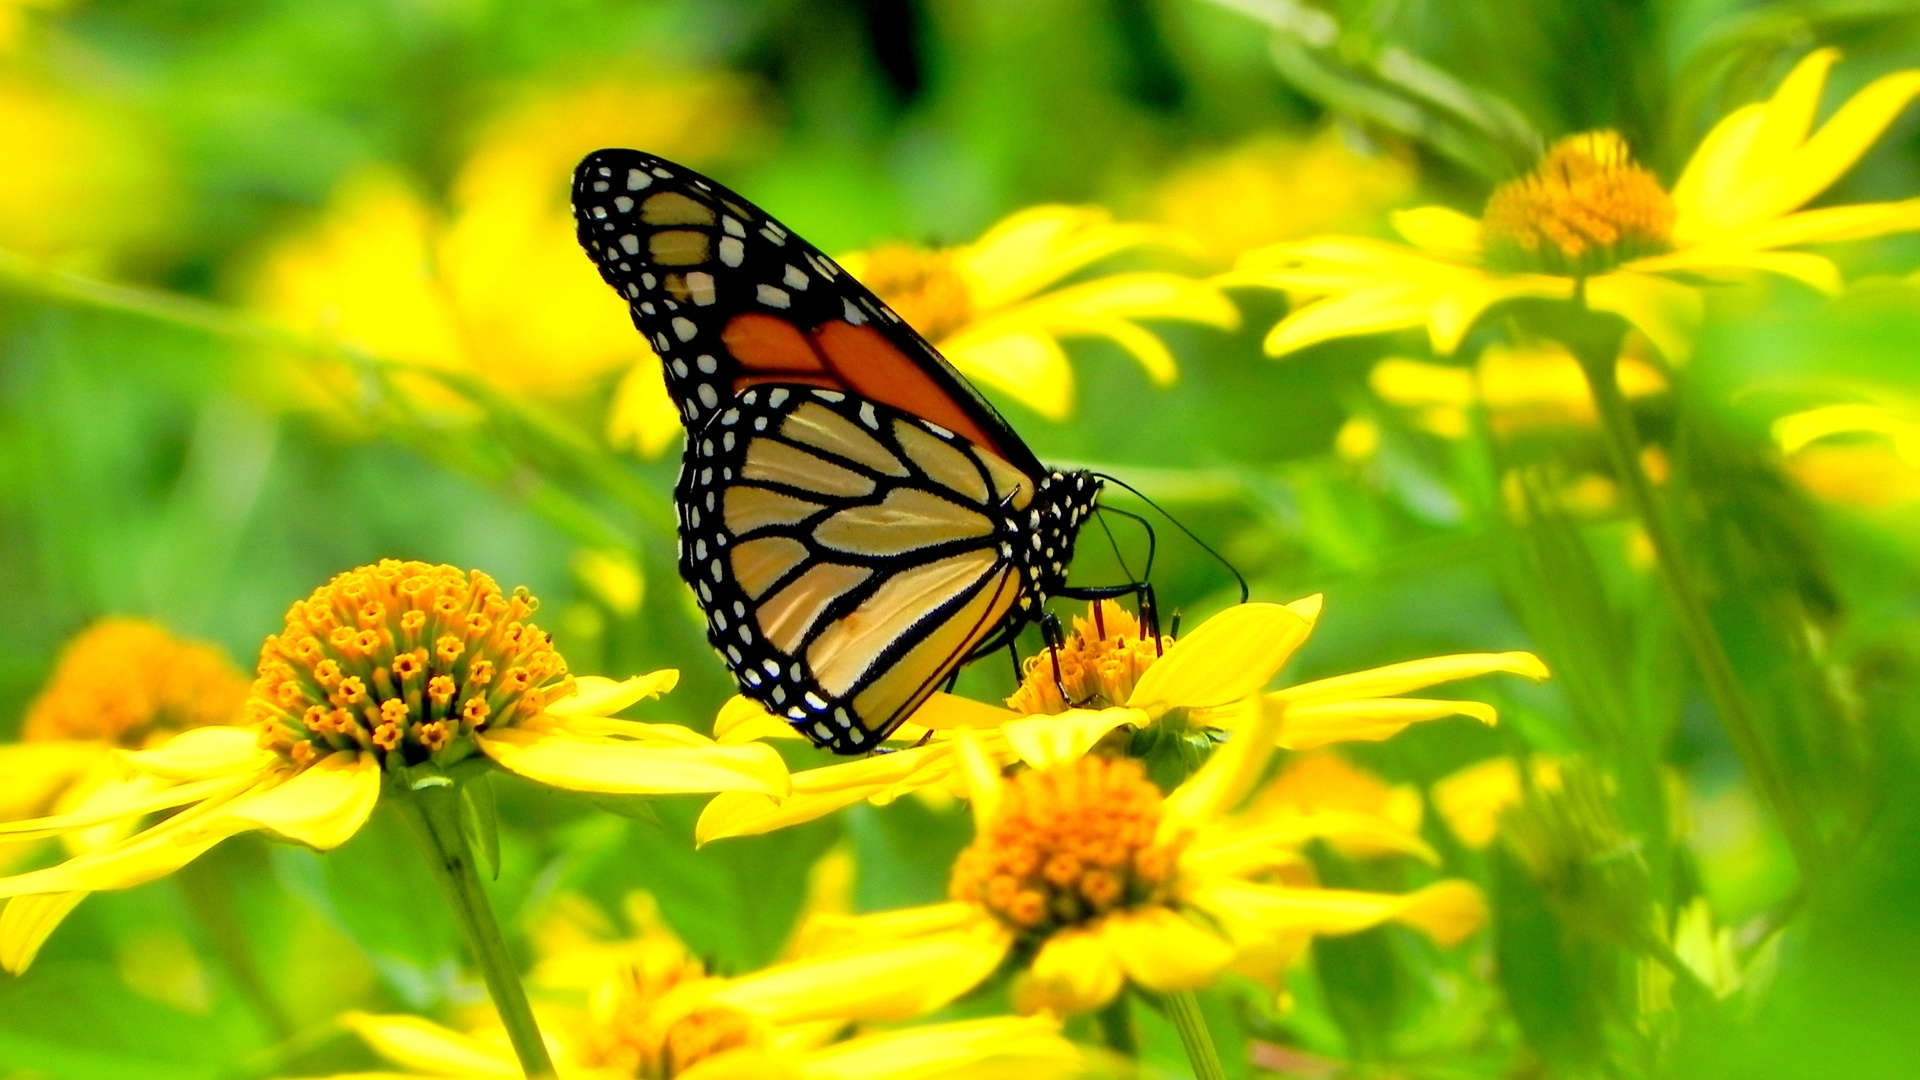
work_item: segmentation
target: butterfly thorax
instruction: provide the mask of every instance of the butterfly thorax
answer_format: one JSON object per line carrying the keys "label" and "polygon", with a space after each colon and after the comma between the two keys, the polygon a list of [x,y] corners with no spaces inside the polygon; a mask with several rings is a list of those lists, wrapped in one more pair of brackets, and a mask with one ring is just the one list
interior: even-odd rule
{"label": "butterfly thorax", "polygon": [[1010,537],[1006,552],[1019,566],[1028,588],[1021,595],[1020,614],[1025,619],[1037,618],[1045,602],[1064,586],[1078,532],[1091,512],[1103,484],[1090,473],[1083,471],[1052,471],[1039,481],[1033,498],[1024,512],[1014,513],[1009,506],[1003,524]]}

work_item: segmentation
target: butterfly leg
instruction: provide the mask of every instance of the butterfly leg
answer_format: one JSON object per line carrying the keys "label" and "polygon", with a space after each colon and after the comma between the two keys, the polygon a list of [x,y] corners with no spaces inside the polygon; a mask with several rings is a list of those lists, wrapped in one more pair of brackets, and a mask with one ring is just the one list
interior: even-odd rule
{"label": "butterfly leg", "polygon": [[1065,636],[1057,617],[1051,613],[1047,613],[1040,619],[1040,626],[1052,669],[1052,673],[1056,688],[1063,702],[1072,705],[1073,703],[1064,684],[1063,676],[1059,661],[1059,650],[1065,645]]}

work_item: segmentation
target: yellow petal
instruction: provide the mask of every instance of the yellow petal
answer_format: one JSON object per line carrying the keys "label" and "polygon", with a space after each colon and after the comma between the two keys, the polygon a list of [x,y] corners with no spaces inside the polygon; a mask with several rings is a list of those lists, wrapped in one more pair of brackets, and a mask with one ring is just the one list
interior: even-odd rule
{"label": "yellow petal", "polygon": [[1103,1007],[1120,992],[1126,976],[1105,935],[1094,929],[1069,929],[1053,933],[1040,948],[1029,968],[1017,977],[1012,991],[1016,1010],[1028,1014],[1045,1010],[1061,1013],[1087,1012]]}
{"label": "yellow petal", "polygon": [[[1761,274],[1773,274],[1800,281],[1817,290],[1831,295],[1840,291],[1843,283],[1838,268],[1827,258],[1807,252],[1761,250],[1738,244],[1722,244],[1690,247],[1626,264],[1621,273],[1681,273],[1715,282],[1736,283],[1750,280]],[[1681,321],[1692,317],[1683,311]],[[1688,288],[1676,282],[1670,282],[1675,287]],[[1626,301],[1615,301],[1615,306],[1621,306]]]}
{"label": "yellow petal", "polygon": [[379,799],[382,773],[377,758],[368,752],[339,751],[321,760],[281,784],[238,797],[224,807],[216,822],[233,833],[261,828],[321,850],[330,850],[353,836],[364,823]]}
{"label": "yellow petal", "polygon": [[1011,935],[993,919],[975,907],[976,917],[968,924],[949,931],[796,960],[731,980],[713,994],[715,1000],[780,1024],[828,1018],[875,1020],[904,1020],[936,1010],[975,987],[998,967],[1011,944]]}
{"label": "yellow petal", "polygon": [[1430,253],[1462,262],[1477,262],[1482,252],[1481,226],[1478,220],[1450,208],[1438,206],[1426,206],[1397,211],[1389,215],[1392,226],[1407,241]]}
{"label": "yellow petal", "polygon": [[1689,358],[1704,315],[1704,299],[1695,287],[1654,275],[1623,269],[1589,279],[1586,296],[1588,307],[1617,314],[1643,333],[1670,363],[1682,363]]}
{"label": "yellow petal", "polygon": [[24,973],[33,961],[44,942],[78,903],[89,894],[82,892],[65,892],[16,896],[6,901],[0,911],[0,969],[16,975]]}
{"label": "yellow petal", "polygon": [[1412,830],[1379,815],[1349,810],[1320,809],[1306,812],[1292,810],[1251,814],[1259,822],[1251,827],[1201,833],[1182,855],[1181,867],[1199,875],[1246,876],[1299,863],[1298,849],[1315,839],[1325,840],[1343,852],[1355,855],[1407,854],[1435,864],[1439,856]]}
{"label": "yellow petal", "polygon": [[961,728],[994,729],[1021,716],[1016,712],[953,694],[936,692],[911,715],[910,723],[936,731],[949,731]]}
{"label": "yellow petal", "polygon": [[249,727],[208,726],[186,730],[155,748],[142,751],[122,751],[123,758],[136,769],[154,775],[177,780],[195,780],[212,777],[255,772],[276,759],[274,754],[260,746],[258,733]]}
{"label": "yellow petal", "polygon": [[361,1037],[377,1053],[400,1066],[437,1076],[521,1077],[522,1072],[515,1060],[500,1049],[416,1016],[404,1015],[378,1015],[350,1012],[341,1017],[341,1023]]}
{"label": "yellow petal", "polygon": [[1114,223],[1105,209],[1047,204],[1014,213],[989,229],[977,241],[954,251],[955,261],[979,310],[995,310],[1034,293],[1073,272],[1120,251],[1150,243],[1165,243],[1172,239],[1170,231],[1158,226]]}
{"label": "yellow petal", "polygon": [[1422,932],[1442,946],[1451,946],[1464,940],[1484,925],[1488,914],[1488,906],[1484,895],[1474,884],[1459,880],[1446,880],[1425,887],[1403,898],[1403,906],[1395,916],[1396,920]]}
{"label": "yellow petal", "polygon": [[[1736,194],[1727,215],[1737,221],[1754,221],[1790,212],[1823,192],[1858,162],[1920,91],[1920,71],[1907,70],[1883,76],[1866,86],[1840,107],[1818,131],[1791,152],[1775,158],[1769,173],[1762,182]],[[1755,157],[1769,156],[1764,129],[1754,148]]]}
{"label": "yellow petal", "polygon": [[225,807],[225,802],[189,807],[170,818],[116,843],[79,854],[57,865],[0,879],[0,897],[49,893],[99,891],[126,888],[162,877],[196,858],[239,829],[233,826],[217,827],[210,819]]}
{"label": "yellow petal", "polygon": [[749,792],[723,792],[708,803],[696,825],[695,837],[698,844],[733,836],[755,835],[822,817],[838,809],[867,799],[901,793],[946,780],[956,767],[953,742],[939,743],[792,773],[790,796],[780,799]]}
{"label": "yellow petal", "polygon": [[1212,754],[1201,768],[1167,796],[1157,834],[1162,841],[1184,835],[1187,831],[1214,818],[1239,803],[1264,774],[1266,764],[1270,759],[1286,709],[1264,698],[1250,698],[1239,707],[1246,715],[1234,725],[1232,737]]}
{"label": "yellow petal", "polygon": [[1428,320],[1430,341],[1435,351],[1443,355],[1451,355],[1487,309],[1505,301],[1528,298],[1564,299],[1573,295],[1575,284],[1571,279],[1537,274],[1466,276],[1436,296]]}
{"label": "yellow petal", "polygon": [[648,355],[630,367],[618,385],[608,411],[607,424],[607,441],[616,448],[631,447],[644,457],[653,458],[683,438],[683,417],[666,389],[662,364],[649,348],[642,343]]}
{"label": "yellow petal", "polygon": [[810,954],[858,951],[881,942],[901,941],[960,932],[983,926],[984,913],[977,904],[951,901],[943,903],[857,915],[817,912],[809,918],[803,936],[815,946]]}
{"label": "yellow petal", "polygon": [[1142,726],[1150,722],[1148,713],[1128,706],[1095,710],[1073,709],[1061,714],[1031,717],[1007,722],[1000,730],[1021,760],[1036,768],[1076,760],[1114,729],[1129,723]]}
{"label": "yellow petal", "polygon": [[989,828],[998,811],[1003,789],[1000,767],[987,754],[978,736],[969,730],[961,730],[954,741],[955,760],[966,788],[977,834]]}
{"label": "yellow petal", "polygon": [[1233,946],[1167,907],[1155,905],[1115,914],[1102,921],[1098,931],[1105,937],[1108,949],[1134,983],[1157,992],[1198,988],[1210,984],[1233,957]]}
{"label": "yellow petal", "polygon": [[1071,414],[1073,402],[1073,377],[1067,355],[1052,335],[1041,328],[1020,329],[991,324],[971,328],[939,343],[941,351],[961,372],[1006,394],[1049,419],[1064,420]]}
{"label": "yellow petal", "polygon": [[566,790],[612,794],[652,794],[748,791],[784,796],[790,789],[787,768],[777,752],[761,742],[735,746],[652,745],[609,738],[582,738],[550,730],[510,728],[489,736],[475,736],[478,747],[504,769],[543,784]]}
{"label": "yellow petal", "polygon": [[1225,609],[1183,637],[1141,676],[1126,704],[1156,718],[1175,708],[1203,708],[1228,704],[1258,691],[1269,682],[1311,632],[1312,623],[1297,612],[1279,604],[1249,603]]}
{"label": "yellow petal", "polygon": [[581,716],[611,717],[636,703],[669,692],[677,683],[680,674],[675,669],[664,669],[618,681],[598,676],[578,676],[575,681],[576,693],[548,704],[545,711],[550,714],[566,717]]}
{"label": "yellow petal", "polygon": [[1017,1018],[996,1017],[929,1025],[866,1035],[809,1054],[802,1069],[806,1080],[914,1080],[937,1077],[947,1080],[985,1080],[1016,1077],[1020,1080],[1059,1080],[1088,1075],[1082,1071],[1086,1054],[1058,1033],[1058,1022],[1046,1017]]}
{"label": "yellow petal", "polygon": [[1496,673],[1516,674],[1537,681],[1549,678],[1549,672],[1543,663],[1531,653],[1517,652],[1456,654],[1403,662],[1300,684],[1273,692],[1272,697],[1293,707],[1352,698],[1389,697],[1438,684]]}
{"label": "yellow petal", "polygon": [[809,1074],[794,1055],[772,1046],[740,1046],[699,1059],[675,1075],[674,1080],[804,1080]]}
{"label": "yellow petal", "polygon": [[1900,201],[1837,206],[1799,212],[1770,220],[1743,231],[1738,235],[1738,247],[1762,249],[1869,239],[1894,233],[1920,229],[1920,198]]}
{"label": "yellow petal", "polygon": [[803,737],[785,721],[773,716],[757,703],[740,695],[734,695],[722,707],[714,723],[714,739],[724,745],[737,745],[769,738],[798,739]]}
{"label": "yellow petal", "polygon": [[1447,880],[1406,895],[1271,885],[1232,881],[1213,881],[1194,892],[1191,903],[1225,921],[1260,927],[1268,934],[1349,934],[1397,919],[1425,932],[1442,944],[1451,944],[1463,939],[1481,924],[1486,914],[1485,900],[1470,883]]}
{"label": "yellow petal", "polygon": [[12,841],[48,837],[220,797],[235,795],[256,783],[254,776],[222,777],[157,788],[136,782],[104,785],[88,795],[70,812],[45,817],[0,823],[0,836]]}
{"label": "yellow petal", "polygon": [[1364,699],[1288,708],[1278,738],[1278,745],[1291,750],[1307,750],[1334,743],[1380,741],[1389,738],[1415,723],[1463,715],[1491,725],[1498,720],[1494,707],[1481,702],[1438,699],[1389,698],[1385,699]]}
{"label": "yellow petal", "polygon": [[32,816],[43,812],[60,792],[82,775],[111,758],[111,745],[103,742],[72,740],[47,740],[0,745],[0,775],[7,779],[0,787],[0,821]]}

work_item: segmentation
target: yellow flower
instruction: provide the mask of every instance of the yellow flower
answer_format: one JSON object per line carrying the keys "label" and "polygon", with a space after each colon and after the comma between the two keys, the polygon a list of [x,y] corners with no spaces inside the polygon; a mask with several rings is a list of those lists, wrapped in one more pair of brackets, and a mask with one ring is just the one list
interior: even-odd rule
{"label": "yellow flower", "polygon": [[1789,414],[1773,422],[1772,434],[1786,460],[1787,471],[1812,494],[1828,501],[1865,507],[1888,506],[1920,500],[1920,422],[1911,408],[1896,404],[1857,402],[1826,405]]}
{"label": "yellow flower", "polygon": [[[1431,789],[1435,807],[1452,832],[1467,846],[1478,849],[1490,845],[1498,833],[1501,815],[1521,801],[1524,793],[1518,765],[1510,758],[1495,758],[1463,768],[1435,783]],[[1559,763],[1556,759],[1537,755],[1530,759],[1531,784],[1536,788],[1557,789],[1560,783]]]}
{"label": "yellow flower", "polygon": [[[70,811],[93,799],[108,798],[143,782],[127,770],[114,751],[147,747],[189,728],[236,722],[249,687],[245,678],[215,646],[178,639],[154,623],[128,618],[109,618],[98,622],[74,638],[63,651],[48,684],[27,710],[20,743],[0,746],[0,821]],[[43,937],[9,930],[58,920],[72,904],[63,900],[8,903],[0,914],[0,968],[16,972],[29,965]],[[130,827],[109,824],[63,836],[69,850],[76,854],[122,839]],[[18,865],[34,846],[30,841],[6,845],[0,868]]]}
{"label": "yellow flower", "polygon": [[1063,286],[1061,281],[1116,253],[1176,238],[1157,226],[1116,224],[1103,209],[1054,205],[1029,208],[1003,219],[971,244],[931,252],[897,244],[845,256],[841,264],[897,310],[967,376],[1002,391],[1042,415],[1063,420],[1073,407],[1073,379],[1060,338],[1101,336],[1133,356],[1157,385],[1170,385],[1178,373],[1171,351],[1138,320],[1176,320],[1230,329],[1238,324],[1237,310],[1211,285],[1175,274],[1152,272],[1110,274]]}
{"label": "yellow flower", "polygon": [[1416,928],[1443,944],[1458,943],[1477,928],[1485,916],[1485,902],[1473,885],[1449,879],[1401,896],[1319,888],[1299,849],[1311,840],[1343,833],[1346,822],[1258,805],[1234,814],[1262,773],[1285,724],[1287,706],[1269,698],[1244,701],[1239,733],[1173,792],[1163,796],[1134,759],[1060,752],[1041,756],[1034,766],[1005,778],[970,734],[959,741],[977,829],[974,842],[954,863],[948,904],[831,920],[840,945],[762,972],[761,980],[816,985],[815,1007],[863,1017],[895,1018],[940,1006],[975,986],[1013,957],[1015,1006],[1022,1011],[1092,1011],[1112,1000],[1128,982],[1154,993],[1205,987],[1231,967],[1270,981],[1312,934],[1346,934],[1394,920]]}
{"label": "yellow flower", "polygon": [[[1502,436],[1565,429],[1597,430],[1595,406],[1577,359],[1561,344],[1543,339],[1520,344],[1492,343],[1483,350],[1473,368],[1466,368],[1389,356],[1375,364],[1369,375],[1370,387],[1382,400],[1408,411],[1413,424],[1445,438],[1462,438],[1470,430],[1469,415],[1476,405],[1484,408],[1490,430]],[[1632,346],[1617,362],[1617,380],[1628,400],[1651,398],[1664,393],[1669,384],[1653,359],[1634,353]]]}
{"label": "yellow flower", "polygon": [[[158,236],[169,222],[173,191],[168,171],[149,131],[132,117],[105,104],[76,97],[18,73],[0,74],[0,129],[6,140],[8,166],[0,171],[0,246],[16,253],[94,269],[116,250]],[[6,49],[28,4],[0,0],[0,53]]]}
{"label": "yellow flower", "polygon": [[1268,353],[1282,355],[1328,339],[1426,326],[1436,352],[1452,353],[1481,314],[1495,303],[1520,298],[1570,299],[1581,291],[1588,307],[1622,316],[1672,361],[1687,357],[1704,306],[1701,292],[1687,280],[1726,281],[1767,273],[1789,277],[1831,294],[1841,287],[1840,273],[1829,259],[1793,247],[1874,237],[1920,227],[1920,200],[1801,209],[1852,167],[1920,90],[1920,70],[1880,77],[1848,101],[1815,132],[1812,123],[1835,50],[1819,50],[1804,58],[1769,100],[1735,110],[1707,134],[1670,193],[1632,159],[1620,137],[1608,131],[1573,136],[1553,146],[1534,173],[1496,189],[1479,221],[1447,208],[1425,207],[1396,213],[1393,225],[1411,247],[1360,238],[1327,237],[1251,251],[1224,283],[1281,288],[1303,301],[1265,339]]}
{"label": "yellow flower", "polygon": [[579,253],[563,178],[585,152],[607,145],[640,145],[677,156],[708,157],[739,135],[750,114],[745,87],[730,78],[700,77],[646,88],[611,82],[536,96],[489,126],[453,181],[450,213],[437,210],[406,179],[381,168],[358,173],[340,184],[322,221],[269,254],[257,278],[255,305],[294,329],[356,346],[380,357],[454,371],[475,371],[504,386],[546,394],[568,393],[622,369],[657,371],[659,363],[618,306],[605,304],[605,286]]}
{"label": "yellow flower", "polygon": [[448,782],[448,771],[491,764],[555,788],[617,794],[752,791],[778,796],[787,790],[786,766],[766,745],[721,746],[685,727],[614,719],[614,713],[671,689],[678,676],[671,669],[624,680],[571,676],[548,636],[526,620],[537,604],[523,589],[506,596],[487,575],[422,563],[387,560],[340,575],[289,610],[283,633],[267,638],[245,712],[252,726],[215,725],[193,728],[147,749],[118,752],[134,775],[50,816],[0,824],[0,840],[64,836],[103,826],[122,827],[165,810],[172,816],[50,867],[0,878],[0,897],[14,898],[0,927],[0,957],[24,963],[83,892],[130,887],[169,874],[231,835],[261,829],[325,851],[357,832],[380,796],[383,775],[396,787]]}
{"label": "yellow flower", "polygon": [[[1083,1075],[1092,1058],[1061,1037],[1053,1020],[998,1017],[842,1037],[848,1019],[824,1014],[814,999],[816,988],[787,977],[770,983],[753,974],[731,979],[713,977],[670,936],[658,931],[628,942],[592,945],[548,957],[537,966],[531,980],[558,1073],[572,1080],[890,1080],[971,1075],[1037,1077]],[[413,1016],[353,1014],[344,1023],[406,1076],[517,1077],[522,1073],[501,1029],[484,1023],[464,1033]]]}
{"label": "yellow flower", "polygon": [[1325,127],[1306,141],[1268,134],[1177,169],[1163,181],[1153,197],[1158,217],[1203,244],[1209,255],[1223,263],[1252,248],[1332,230],[1374,227],[1385,209],[1404,202],[1414,189],[1415,169],[1404,158],[1383,153],[1363,154],[1336,127]]}
{"label": "yellow flower", "polygon": [[[1310,634],[1321,612],[1320,596],[1285,604],[1249,603],[1224,610],[1179,640],[1147,638],[1135,618],[1110,600],[1095,604],[1060,649],[1028,658],[1023,684],[1002,708],[938,693],[893,736],[899,742],[925,744],[874,757],[795,772],[792,797],[781,801],[747,793],[724,793],[710,802],[695,828],[698,842],[761,833],[813,819],[864,799],[883,803],[911,791],[938,785],[954,792],[960,782],[956,739],[963,731],[978,734],[981,751],[998,763],[1050,761],[1086,752],[1114,732],[1154,730],[1172,737],[1198,737],[1235,727],[1242,714],[1238,704],[1267,685]],[[1482,702],[1398,696],[1425,687],[1499,671],[1544,679],[1547,670],[1528,652],[1460,654],[1407,662],[1274,691],[1267,698],[1287,711],[1276,745],[1304,751],[1337,742],[1382,740],[1415,723],[1462,715],[1493,723],[1496,711]],[[725,744],[795,736],[787,724],[736,697],[715,722],[716,739]]]}

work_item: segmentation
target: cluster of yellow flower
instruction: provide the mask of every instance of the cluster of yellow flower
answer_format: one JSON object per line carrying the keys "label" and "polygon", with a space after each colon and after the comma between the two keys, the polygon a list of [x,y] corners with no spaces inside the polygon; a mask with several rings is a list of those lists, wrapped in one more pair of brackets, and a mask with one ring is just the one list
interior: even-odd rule
{"label": "cluster of yellow flower", "polygon": [[[1357,852],[1432,856],[1404,812],[1385,813],[1362,775],[1310,784],[1291,772],[1271,783],[1268,764],[1277,748],[1383,738],[1412,723],[1460,713],[1493,720],[1482,702],[1401,697],[1422,686],[1501,671],[1544,678],[1539,662],[1523,652],[1442,657],[1262,692],[1316,623],[1319,600],[1233,607],[1180,639],[1143,640],[1140,623],[1109,600],[1095,606],[1060,653],[1099,701],[1062,701],[1050,664],[1034,665],[1013,701],[1028,713],[938,694],[903,735],[925,745],[792,773],[764,739],[792,737],[791,728],[737,698],[726,708],[718,741],[681,727],[615,719],[612,715],[673,685],[671,670],[619,682],[567,674],[548,637],[523,619],[534,607],[524,590],[507,596],[483,574],[390,560],[341,575],[289,610],[286,631],[268,638],[247,704],[142,748],[113,751],[110,779],[51,813],[0,824],[12,840],[97,834],[61,863],[0,878],[0,893],[13,898],[0,922],[0,954],[18,971],[85,892],[126,887],[170,873],[232,834],[257,828],[325,851],[355,834],[379,798],[407,798],[424,783],[457,783],[464,765],[490,763],[563,790],[619,793],[718,792],[699,828],[702,842],[803,821],[864,798],[882,802],[925,788],[959,792],[973,805],[978,837],[953,866],[950,903],[854,917],[823,913],[800,936],[806,950],[753,976],[714,980],[684,959],[668,969],[623,968],[570,1052],[585,1067],[631,1076],[687,1077],[695,1061],[800,1054],[858,1056],[875,1040],[891,1040],[877,1062],[917,1039],[921,1055],[1022,1056],[1033,1064],[1086,1062],[1050,1019],[976,1021],[828,1042],[845,1023],[919,1017],[954,1000],[1018,957],[1014,1000],[1021,1013],[1057,1016],[1102,1007],[1129,983],[1160,994],[1207,986],[1228,969],[1275,981],[1308,938],[1398,921],[1452,944],[1480,925],[1485,903],[1468,883],[1440,880],[1404,896],[1320,888],[1302,849],[1317,839]],[[208,647],[174,643],[156,628],[109,625],[72,649],[47,700],[73,694],[75,680],[154,679],[122,685],[158,703],[179,664],[130,662],[164,649],[203,658]],[[489,1055],[506,1070],[505,1050],[404,1018],[357,1017],[352,1025],[399,1064],[416,1067]],[[1186,782],[1164,793],[1125,750],[1139,732],[1198,733],[1220,746]]]}

